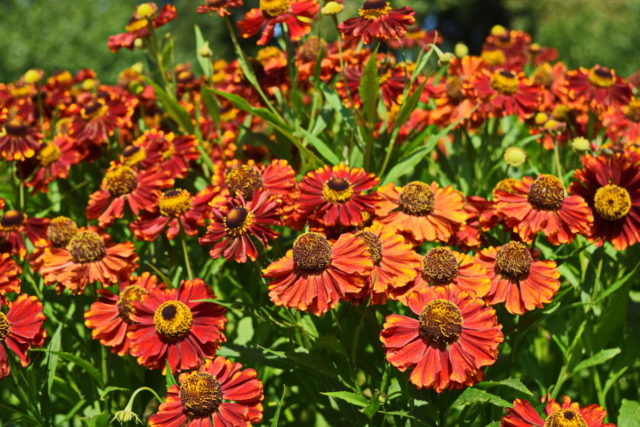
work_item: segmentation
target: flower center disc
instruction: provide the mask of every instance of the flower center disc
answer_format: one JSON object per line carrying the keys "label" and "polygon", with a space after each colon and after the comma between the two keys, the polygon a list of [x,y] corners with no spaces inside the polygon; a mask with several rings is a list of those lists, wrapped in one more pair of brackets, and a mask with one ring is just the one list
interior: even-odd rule
{"label": "flower center disc", "polygon": [[9,332],[9,322],[5,314],[1,312],[0,313],[0,342],[2,342],[8,334]]}
{"label": "flower center disc", "polygon": [[530,252],[526,246],[519,242],[512,241],[500,247],[497,252],[496,259],[496,269],[499,274],[515,282],[524,279],[528,277],[533,260]]}
{"label": "flower center disc", "polygon": [[236,207],[231,209],[224,220],[225,229],[230,236],[236,237],[245,233],[249,227],[253,224],[253,214],[245,208],[241,207]]}
{"label": "flower center disc", "polygon": [[607,185],[598,189],[594,197],[594,207],[599,216],[610,221],[615,221],[624,218],[629,212],[631,208],[631,201],[629,193],[626,189],[616,185]]}
{"label": "flower center disc", "polygon": [[634,97],[627,106],[622,107],[623,112],[628,119],[639,124],[640,120],[640,98],[636,98]]}
{"label": "flower center disc", "polygon": [[511,95],[517,92],[518,86],[518,80],[517,75],[507,70],[501,70],[495,72],[492,76],[490,82],[491,87],[499,93],[507,95]]}
{"label": "flower center disc", "polygon": [[147,292],[144,288],[134,285],[130,285],[123,289],[120,293],[119,298],[116,304],[121,318],[128,324],[133,324],[134,322],[130,319],[130,315],[134,312],[133,301],[140,301]]}
{"label": "flower center disc", "polygon": [[131,145],[125,148],[122,153],[123,159],[124,157],[124,162],[127,166],[131,166],[139,163],[146,158],[146,154],[145,149],[139,146]]}
{"label": "flower center disc", "polygon": [[363,18],[369,20],[375,20],[383,16],[387,16],[391,8],[390,2],[383,0],[367,0],[359,11],[359,15]]}
{"label": "flower center disc", "polygon": [[222,402],[222,390],[219,382],[213,375],[203,372],[192,372],[180,385],[179,397],[187,413],[191,416],[197,418],[201,418],[210,417],[218,408]]}
{"label": "flower center disc", "polygon": [[102,237],[101,237],[96,233],[89,231],[80,231],[69,242],[67,248],[74,263],[79,264],[84,264],[102,260],[106,255],[106,246]]}
{"label": "flower center disc", "polygon": [[55,144],[53,142],[49,142],[44,145],[41,149],[38,154],[38,158],[40,162],[43,167],[47,167],[59,159],[61,152],[60,148]]}
{"label": "flower center disc", "polygon": [[587,424],[583,418],[580,413],[572,409],[561,409],[548,416],[544,423],[544,427],[587,427]]}
{"label": "flower center disc", "polygon": [[137,182],[136,173],[128,166],[119,165],[109,170],[106,174],[103,180],[104,185],[113,197],[117,197],[131,193],[137,186]]}
{"label": "flower center disc", "polygon": [[192,205],[191,195],[188,191],[181,189],[173,189],[165,192],[162,195],[159,202],[159,210],[162,215],[168,217],[178,217],[184,214],[191,209]]}
{"label": "flower center disc", "polygon": [[603,88],[607,88],[611,86],[615,83],[615,78],[611,70],[605,67],[596,66],[590,70],[588,78],[590,83],[595,86]]}
{"label": "flower center disc", "polygon": [[435,205],[435,197],[429,185],[419,181],[414,181],[404,186],[400,194],[399,200],[399,204],[401,211],[407,214],[417,216],[426,216],[433,212]]}
{"label": "flower center disc", "polygon": [[439,286],[446,285],[452,282],[458,274],[458,264],[456,259],[452,252],[445,248],[435,248],[428,251],[423,260],[422,277],[430,284]]}
{"label": "flower center disc", "polygon": [[154,324],[157,332],[165,339],[172,342],[180,341],[186,337],[190,331],[192,326],[193,320],[191,311],[187,305],[179,301],[172,300],[162,303],[156,310],[154,314]]}
{"label": "flower center disc", "polygon": [[517,179],[513,178],[505,178],[497,183],[493,191],[503,191],[509,193],[513,193],[515,189],[515,187],[518,183],[519,181]]}
{"label": "flower center disc", "polygon": [[62,248],[66,247],[72,238],[76,235],[78,231],[76,223],[68,217],[60,216],[52,219],[47,229],[47,238],[55,247]]}
{"label": "flower center disc", "polygon": [[231,194],[235,196],[236,194],[241,193],[245,199],[250,200],[254,192],[263,185],[262,177],[259,171],[254,167],[246,165],[243,165],[231,168],[225,173],[225,182]]}
{"label": "flower center disc", "polygon": [[309,232],[301,235],[296,239],[293,245],[293,258],[295,268],[304,273],[320,273],[329,265],[332,255],[332,251],[331,246],[325,237],[318,233],[313,232]]}
{"label": "flower center disc", "polygon": [[289,0],[260,0],[259,7],[265,16],[273,18],[277,17],[286,13],[290,10],[291,5]]}
{"label": "flower center disc", "polygon": [[376,266],[379,266],[382,259],[382,247],[381,243],[379,239],[374,233],[367,231],[362,231],[354,235],[359,239],[363,240],[369,252],[370,257]]}
{"label": "flower center disc", "polygon": [[419,331],[421,336],[437,346],[446,346],[455,342],[461,336],[463,319],[459,308],[453,303],[447,300],[441,299],[437,299],[427,304],[419,317]]}
{"label": "flower center disc", "polygon": [[3,230],[7,231],[11,230],[16,231],[22,225],[23,225],[27,217],[19,211],[15,210],[7,210],[4,215],[0,224]]}
{"label": "flower center disc", "polygon": [[445,91],[448,97],[452,99],[455,103],[461,101],[464,97],[462,90],[462,80],[457,77],[453,76],[446,79]]}
{"label": "flower center disc", "polygon": [[9,135],[18,137],[26,135],[27,133],[28,127],[16,120],[12,120],[4,126],[6,131]]}
{"label": "flower center disc", "polygon": [[82,117],[89,120],[93,119],[103,116],[108,107],[101,102],[93,100],[87,104],[82,108],[81,113]]}
{"label": "flower center disc", "polygon": [[322,193],[324,199],[329,202],[335,204],[341,204],[346,202],[353,196],[353,189],[347,179],[333,177],[324,183]]}
{"label": "flower center disc", "polygon": [[556,211],[562,207],[565,193],[563,184],[557,176],[549,175],[540,175],[533,183],[528,194],[528,199],[531,205],[538,210],[552,211]]}

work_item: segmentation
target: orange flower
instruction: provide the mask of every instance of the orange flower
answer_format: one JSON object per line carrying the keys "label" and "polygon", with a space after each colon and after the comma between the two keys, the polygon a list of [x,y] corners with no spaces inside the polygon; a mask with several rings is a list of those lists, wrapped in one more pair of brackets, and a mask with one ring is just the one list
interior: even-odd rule
{"label": "orange flower", "polygon": [[172,372],[197,368],[203,363],[203,359],[213,358],[218,348],[226,339],[222,331],[226,323],[225,308],[212,302],[198,302],[197,300],[210,300],[216,297],[201,279],[182,280],[178,289],[162,290],[157,288],[151,290],[138,301],[133,301],[133,310],[130,314],[130,318],[133,322],[127,335],[130,345],[130,354],[136,358],[140,365],[154,369],[164,369],[167,361]]}
{"label": "orange flower", "polygon": [[172,178],[182,178],[186,177],[190,168],[190,162],[194,161],[199,158],[200,154],[198,150],[198,142],[194,135],[183,135],[179,136],[171,132],[165,132],[155,129],[149,129],[144,132],[144,134],[134,141],[133,145],[128,147],[127,160],[125,161],[128,166],[138,165],[141,170],[160,168],[167,171]]}
{"label": "orange flower", "polygon": [[569,71],[566,76],[566,93],[571,100],[576,100],[588,107],[598,110],[602,110],[609,106],[616,105],[620,106],[628,104],[632,96],[632,91],[630,85],[624,80],[616,74],[614,70],[596,64],[594,67],[588,70],[582,67],[576,70]]}
{"label": "orange flower", "polygon": [[453,234],[460,225],[464,224],[468,216],[464,208],[464,199],[462,195],[450,187],[439,188],[437,183],[428,184],[418,181],[414,181],[402,187],[398,187],[391,183],[379,188],[378,193],[383,199],[376,209],[379,222],[403,233],[410,235],[415,242],[420,243],[427,241],[439,241],[446,242]]}
{"label": "orange flower", "polygon": [[26,184],[29,187],[33,187],[34,191],[47,192],[49,183],[57,179],[67,177],[71,166],[80,162],[82,157],[75,145],[75,140],[65,135],[56,135],[52,141],[44,143],[38,152],[37,157],[40,166],[35,174]]}
{"label": "orange flower", "polygon": [[546,418],[544,420],[529,402],[521,399],[516,399],[513,403],[513,408],[506,408],[507,414],[502,418],[500,427],[536,427],[559,426],[612,427],[616,425],[603,422],[607,415],[606,410],[595,403],[581,408],[577,402],[572,402],[568,396],[564,396],[561,404],[557,402],[551,397],[545,407]]}
{"label": "orange flower", "polygon": [[269,296],[276,305],[294,308],[304,311],[308,310],[317,316],[321,316],[328,310],[337,306],[338,301],[348,294],[358,294],[365,285],[373,265],[364,242],[351,234],[342,234],[333,245],[320,233],[308,232],[297,237],[293,245],[293,249],[288,251],[284,257],[268,266],[263,272],[264,277],[270,279]]}
{"label": "orange flower", "polygon": [[202,14],[210,14],[217,13],[221,17],[230,16],[229,8],[237,8],[243,6],[243,0],[205,0],[205,3],[198,6],[197,13]]}
{"label": "orange flower", "polygon": [[251,9],[246,13],[245,18],[237,23],[243,38],[248,38],[256,34],[262,29],[262,33],[257,45],[264,45],[273,37],[275,27],[279,24],[285,24],[293,41],[298,41],[304,36],[310,32],[312,20],[320,9],[320,5],[314,0],[260,0],[260,7]]}
{"label": "orange flower", "polygon": [[541,308],[552,300],[560,287],[559,276],[555,262],[550,260],[545,261],[536,259],[532,256],[530,249],[520,242],[512,241],[498,248],[490,247],[482,250],[477,254],[477,258],[487,271],[491,280],[491,289],[486,298],[491,305],[504,302],[508,312],[514,314],[523,314],[536,308]]}
{"label": "orange flower", "polygon": [[494,308],[486,306],[481,299],[475,298],[451,285],[425,288],[411,294],[408,299],[409,308],[418,318],[402,316],[394,314],[387,316],[380,338],[385,348],[387,361],[402,371],[411,368],[410,381],[419,388],[432,388],[438,393],[449,388],[461,388],[474,384],[483,378],[482,367],[494,364],[498,355],[498,346],[503,340],[502,327],[498,324]]}
{"label": "orange flower", "polygon": [[465,88],[474,94],[481,103],[481,108],[486,109],[489,115],[496,116],[516,115],[522,119],[529,118],[538,108],[541,98],[541,92],[539,88],[528,81],[522,73],[518,73],[505,69],[495,71],[483,70],[470,82],[465,83]]}
{"label": "orange flower", "polygon": [[10,254],[6,253],[2,253],[0,256],[0,304],[3,302],[7,293],[20,293],[20,275],[22,272],[22,268],[12,259]]}
{"label": "orange flower", "polygon": [[36,126],[31,126],[20,120],[14,118],[4,125],[4,132],[0,133],[0,154],[6,161],[23,160],[33,157],[39,149],[41,136]]}
{"label": "orange flower", "polygon": [[361,41],[365,44],[371,43],[372,39],[385,40],[393,40],[404,36],[407,31],[407,28],[415,23],[415,14],[414,10],[407,6],[400,9],[392,9],[390,2],[383,0],[366,0],[359,10],[359,17],[351,18],[339,24],[339,30],[346,40],[353,40],[357,42]]}
{"label": "orange flower", "polygon": [[560,179],[552,175],[540,175],[534,180],[530,177],[525,177],[520,181],[514,184],[510,192],[498,190],[493,194],[498,214],[505,217],[507,225],[513,228],[524,242],[530,243],[540,230],[547,238],[549,242],[555,245],[572,243],[576,233],[588,235],[593,221],[593,216],[587,204],[582,197],[574,195],[570,196],[565,196],[565,189]]}
{"label": "orange flower", "polygon": [[139,38],[145,38],[150,35],[149,26],[151,24],[155,28],[162,26],[175,19],[177,14],[175,6],[169,4],[165,5],[161,11],[157,12],[157,5],[152,2],[139,4],[133,13],[126,27],[126,32],[110,36],[108,39],[108,46],[111,52],[116,52],[122,48],[132,49],[134,45],[135,40]]}
{"label": "orange flower", "polygon": [[5,241],[9,246],[9,250],[12,254],[16,254],[22,259],[26,256],[27,252],[25,235],[35,247],[42,247],[46,246],[46,232],[49,222],[49,218],[41,218],[29,217],[24,213],[17,210],[13,210],[9,209],[4,212],[0,225],[0,242]]}

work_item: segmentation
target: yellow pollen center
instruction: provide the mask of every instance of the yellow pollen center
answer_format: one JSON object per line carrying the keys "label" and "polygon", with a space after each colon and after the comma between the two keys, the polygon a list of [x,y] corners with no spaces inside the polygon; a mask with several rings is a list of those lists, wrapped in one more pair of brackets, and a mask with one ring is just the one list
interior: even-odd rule
{"label": "yellow pollen center", "polygon": [[445,248],[434,248],[427,252],[422,262],[422,277],[430,284],[438,286],[446,285],[452,282],[458,274],[458,264],[456,259],[452,252]]}
{"label": "yellow pollen center", "polygon": [[625,217],[629,212],[631,208],[631,197],[626,189],[616,185],[607,185],[597,189],[594,199],[594,207],[598,215],[606,220],[613,221],[619,220]]}
{"label": "yellow pollen center", "polygon": [[222,391],[220,383],[215,377],[208,373],[204,372],[193,372],[184,380],[180,386],[179,397],[185,410],[191,417],[198,418],[206,418],[211,416],[218,408],[222,402]]}
{"label": "yellow pollen center", "polygon": [[55,247],[62,248],[66,247],[72,238],[77,234],[78,230],[76,223],[68,217],[61,216],[53,219],[50,223],[47,229],[47,238]]}
{"label": "yellow pollen center", "polygon": [[61,152],[60,148],[54,142],[49,142],[41,148],[41,149],[38,153],[38,158],[42,166],[46,167],[50,165],[59,159]]}
{"label": "yellow pollen center", "polygon": [[517,185],[519,181],[517,179],[513,178],[505,178],[497,183],[495,187],[494,186],[494,191],[503,191],[509,193],[513,193],[515,188],[515,185]]}
{"label": "yellow pollen center", "polygon": [[304,273],[316,274],[322,272],[328,266],[331,261],[332,255],[332,250],[331,246],[325,237],[319,233],[311,232],[303,234],[296,238],[293,245],[293,255],[294,265],[296,269]]}
{"label": "yellow pollen center", "polygon": [[500,247],[497,252],[495,263],[495,269],[497,273],[514,282],[517,282],[526,278],[529,274],[533,260],[529,250],[523,243],[512,241]]}
{"label": "yellow pollen center", "polygon": [[160,212],[163,216],[176,218],[181,216],[191,209],[192,204],[191,196],[189,192],[183,189],[172,189],[174,190],[169,190],[162,194],[159,201],[159,208]]}
{"label": "yellow pollen center", "polygon": [[392,8],[391,7],[390,2],[377,0],[367,0],[361,9],[359,9],[359,15],[363,18],[369,20],[375,20],[387,15]]}
{"label": "yellow pollen center", "polygon": [[156,330],[161,337],[170,342],[175,342],[180,341],[188,335],[191,329],[193,321],[192,313],[187,305],[179,301],[172,300],[162,303],[156,310],[154,314],[154,322]]}
{"label": "yellow pollen center", "polygon": [[225,175],[225,182],[229,190],[234,196],[238,193],[241,193],[245,199],[250,200],[254,192],[262,186],[263,182],[261,174],[256,168],[248,165],[242,165],[230,168]]}
{"label": "yellow pollen center", "polygon": [[587,424],[580,413],[572,409],[561,409],[554,412],[547,417],[544,423],[544,427],[587,427]]}
{"label": "yellow pollen center", "polygon": [[346,203],[353,196],[353,189],[349,181],[343,178],[339,178],[333,177],[324,183],[322,191],[323,198],[327,201],[334,204],[339,204]]}
{"label": "yellow pollen center", "polygon": [[596,66],[589,71],[588,81],[594,86],[603,88],[607,88],[612,86],[615,82],[615,77],[610,69],[604,67],[600,67]]}
{"label": "yellow pollen center", "polygon": [[494,50],[484,50],[481,55],[484,60],[491,66],[496,66],[504,64],[506,60],[505,53],[501,50],[498,49]]}
{"label": "yellow pollen center", "polygon": [[132,166],[137,164],[143,161],[146,157],[146,150],[139,146],[135,146],[131,145],[126,147],[123,151],[122,155],[124,159],[124,164],[128,166]]}
{"label": "yellow pollen center", "polygon": [[544,86],[548,88],[552,85],[553,81],[552,72],[552,68],[548,63],[544,63],[536,68],[533,75],[533,78],[536,83]]}
{"label": "yellow pollen center", "polygon": [[445,87],[445,91],[448,97],[454,101],[457,102],[461,101],[464,97],[462,90],[462,80],[458,77],[452,76],[447,78]]}
{"label": "yellow pollen center", "polygon": [[399,206],[402,212],[409,215],[418,216],[426,216],[433,212],[435,205],[435,196],[428,184],[418,181],[413,181],[403,187],[399,197]]}
{"label": "yellow pollen center", "polygon": [[290,10],[291,4],[290,0],[260,0],[259,5],[260,10],[268,17],[274,18],[284,14]]}
{"label": "yellow pollen center", "polygon": [[81,115],[83,119],[88,120],[92,120],[103,116],[107,111],[108,107],[101,101],[93,101],[85,105],[81,110]]}
{"label": "yellow pollen center", "polygon": [[246,233],[249,228],[254,224],[254,214],[242,207],[236,207],[231,209],[224,220],[225,230],[228,236],[234,237],[238,237]]}
{"label": "yellow pollen center", "polygon": [[374,233],[367,231],[362,231],[354,235],[358,238],[364,241],[366,248],[367,246],[368,252],[370,257],[374,263],[374,265],[379,266],[382,259],[382,245],[380,239]]}
{"label": "yellow pollen center", "polygon": [[426,305],[419,317],[419,331],[421,336],[426,340],[437,347],[445,347],[455,342],[460,336],[462,332],[463,318],[459,308],[453,303],[447,300],[441,299],[436,299]]}
{"label": "yellow pollen center", "polygon": [[0,342],[4,341],[5,337],[8,335],[9,331],[9,326],[10,328],[9,322],[5,314],[1,312],[0,313]]}
{"label": "yellow pollen center", "polygon": [[131,193],[137,186],[137,182],[136,173],[128,166],[119,165],[111,168],[106,174],[103,180],[103,184],[114,198]]}
{"label": "yellow pollen center", "polygon": [[95,262],[103,259],[106,255],[106,246],[102,237],[101,237],[96,233],[89,231],[80,231],[68,243],[67,248],[74,263],[79,264],[83,264]]}
{"label": "yellow pollen center", "polygon": [[640,120],[640,98],[634,97],[627,106],[622,107],[623,112],[628,119],[639,124]]}
{"label": "yellow pollen center", "polygon": [[501,70],[495,72],[492,76],[490,82],[491,87],[498,92],[505,95],[511,95],[517,92],[518,88],[518,80],[517,75],[509,71],[505,70]]}
{"label": "yellow pollen center", "polygon": [[551,175],[544,174],[537,177],[531,186],[528,195],[529,202],[536,210],[556,211],[562,207],[565,194],[564,186],[558,177]]}
{"label": "yellow pollen center", "polygon": [[140,301],[143,296],[147,294],[146,290],[144,288],[134,285],[130,285],[123,289],[120,293],[119,298],[116,304],[121,318],[128,324],[133,324],[134,322],[130,319],[130,315],[135,312],[133,304],[134,301]]}

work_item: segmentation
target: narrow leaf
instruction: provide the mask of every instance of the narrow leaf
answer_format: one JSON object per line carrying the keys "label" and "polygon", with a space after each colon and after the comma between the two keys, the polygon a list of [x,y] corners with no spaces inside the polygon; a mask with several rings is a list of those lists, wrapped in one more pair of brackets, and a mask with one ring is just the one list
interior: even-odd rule
{"label": "narrow leaf", "polygon": [[354,393],[345,391],[340,391],[336,392],[322,392],[323,395],[339,399],[347,402],[353,405],[361,407],[366,407],[368,404],[368,400],[363,396],[359,394]]}
{"label": "narrow leaf", "polygon": [[202,48],[208,47],[208,42],[206,42],[200,29],[198,25],[195,25],[194,30],[195,30],[196,46],[196,56],[199,64],[203,72],[206,76],[210,78],[213,72],[211,58],[209,57],[203,57],[200,53]]}
{"label": "narrow leaf", "polygon": [[194,127],[190,115],[179,103],[176,98],[171,95],[154,82],[148,79],[147,78],[148,83],[153,87],[157,99],[172,120],[173,119],[183,131],[190,134],[194,134]]}
{"label": "narrow leaf", "polygon": [[377,122],[377,106],[380,89],[380,86],[377,63],[377,52],[374,51],[368,61],[363,72],[359,88],[359,92],[366,119],[371,123]]}
{"label": "narrow leaf", "polygon": [[54,380],[59,357],[58,355],[53,353],[60,351],[61,343],[61,335],[62,323],[58,327],[51,338],[48,348],[49,354],[48,353],[47,370],[47,391],[50,396],[51,392]]}
{"label": "narrow leaf", "polygon": [[511,403],[496,395],[474,388],[467,388],[454,402],[452,406],[456,407],[460,407],[472,404],[482,404],[489,403],[501,407],[507,407],[511,405]]}
{"label": "narrow leaf", "polygon": [[640,402],[623,399],[619,414],[618,421],[618,425],[626,427],[640,427]]}
{"label": "narrow leaf", "polygon": [[613,358],[621,352],[621,348],[614,348],[610,349],[606,349],[602,350],[591,357],[577,364],[573,370],[573,374],[577,373],[582,370],[595,366],[602,364]]}

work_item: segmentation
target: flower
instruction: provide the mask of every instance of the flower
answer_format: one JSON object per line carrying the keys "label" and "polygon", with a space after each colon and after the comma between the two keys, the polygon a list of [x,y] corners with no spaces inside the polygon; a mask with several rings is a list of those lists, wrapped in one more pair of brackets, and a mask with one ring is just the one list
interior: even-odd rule
{"label": "flower", "polygon": [[581,67],[576,70],[572,70],[567,73],[565,85],[568,97],[572,100],[576,100],[587,106],[597,110],[601,110],[613,105],[627,105],[632,95],[631,87],[621,77],[617,76],[614,70],[596,64],[594,67],[588,70]]}
{"label": "flower", "polygon": [[534,408],[530,402],[520,399],[516,399],[513,403],[513,408],[506,408],[507,415],[502,418],[500,427],[529,427],[533,426],[544,427],[550,427],[554,426],[565,427],[615,427],[615,424],[603,423],[607,415],[606,410],[595,403],[581,408],[577,402],[572,402],[568,396],[564,396],[561,404],[551,397],[545,407],[546,418],[544,420]]}
{"label": "flower", "polygon": [[92,219],[98,218],[100,228],[106,228],[117,218],[123,218],[125,201],[136,216],[142,209],[150,210],[157,204],[161,189],[171,187],[174,181],[165,169],[151,169],[143,171],[137,171],[128,166],[113,163],[107,171],[102,181],[101,189],[95,192],[91,196],[86,210],[87,218]]}
{"label": "flower", "polygon": [[85,230],[76,233],[70,240],[65,249],[52,247],[45,251],[40,273],[46,284],[51,285],[58,283],[76,293],[82,293],[88,284],[97,281],[106,286],[116,283],[121,279],[137,268],[138,257],[135,252],[135,248],[131,242],[113,244],[103,236],[93,231]]}
{"label": "flower", "polygon": [[294,242],[292,250],[288,251],[284,257],[270,264],[262,273],[269,281],[269,296],[276,305],[294,308],[304,311],[308,310],[320,317],[328,310],[337,306],[339,300],[349,294],[358,294],[364,286],[374,263],[369,255],[365,243],[351,234],[342,234],[333,245],[321,233],[307,232],[298,236]]}
{"label": "flower", "polygon": [[92,338],[97,340],[103,345],[109,347],[112,352],[121,356],[128,354],[131,340],[126,337],[132,323],[131,314],[135,312],[133,302],[141,300],[144,295],[155,289],[164,289],[165,285],[158,282],[158,278],[145,271],[141,276],[134,276],[128,281],[119,282],[119,291],[117,295],[105,289],[98,290],[99,297],[84,314],[86,326],[91,329]]}
{"label": "flower", "polygon": [[229,8],[237,8],[243,6],[243,0],[205,0],[205,3],[198,6],[197,13],[202,14],[210,14],[217,13],[219,17],[225,17],[230,15]]}
{"label": "flower", "polygon": [[414,181],[402,187],[398,187],[391,183],[379,188],[377,193],[384,199],[378,205],[375,212],[379,222],[401,232],[410,235],[418,244],[427,241],[447,241],[459,226],[465,223],[468,215],[464,209],[464,199],[462,195],[449,186],[441,188],[434,181],[431,185],[418,181]]}
{"label": "flower", "polygon": [[108,46],[111,52],[116,52],[122,48],[133,49],[136,40],[146,38],[150,36],[149,26],[152,25],[154,29],[160,27],[175,19],[177,14],[175,6],[168,4],[158,13],[156,4],[151,2],[138,5],[131,17],[126,27],[126,32],[110,36],[108,39]]}
{"label": "flower", "polygon": [[0,310],[0,379],[7,377],[10,373],[10,367],[7,352],[7,348],[14,352],[20,360],[22,366],[25,367],[30,363],[27,353],[31,347],[42,347],[46,336],[46,332],[42,326],[46,317],[43,313],[43,307],[36,297],[22,294],[15,301],[8,303],[9,309],[6,313]]}
{"label": "flower", "polygon": [[583,197],[593,212],[594,218],[593,227],[590,234],[590,238],[600,245],[606,240],[611,242],[618,251],[640,242],[640,162],[627,153],[618,153],[611,157],[587,155],[582,157],[583,168],[575,171],[574,179],[569,188],[569,193]]}
{"label": "flower", "polygon": [[69,109],[76,114],[72,117],[71,132],[73,137],[90,148],[104,144],[114,135],[117,129],[122,133],[132,127],[132,117],[138,103],[136,98],[115,88],[110,87],[102,90],[95,96],[91,93],[84,93],[78,96],[78,102]]}
{"label": "flower", "polygon": [[307,173],[300,184],[300,194],[296,200],[298,211],[304,216],[310,216],[325,226],[334,226],[339,224],[346,227],[361,225],[363,221],[363,214],[372,213],[378,200],[375,194],[367,195],[363,192],[370,190],[379,183],[379,179],[372,173],[366,173],[362,168],[351,168],[342,163],[332,167],[326,165],[314,171]]}
{"label": "flower", "polygon": [[268,242],[277,237],[278,233],[268,227],[281,224],[278,212],[278,203],[269,197],[269,193],[263,190],[257,190],[249,202],[245,201],[244,197],[240,194],[237,198],[228,200],[226,206],[220,209],[213,208],[211,214],[211,222],[205,235],[198,241],[203,245],[215,244],[210,253],[211,257],[215,259],[223,255],[225,259],[243,263],[247,261],[247,257],[254,261],[257,259],[258,252],[251,238],[257,239],[264,247],[268,247]]}
{"label": "flower", "polygon": [[500,117],[514,114],[523,119],[531,117],[538,107],[541,99],[540,89],[526,79],[522,73],[518,73],[505,69],[500,69],[495,71],[483,70],[471,81],[465,83],[465,88],[476,96],[490,115]]}
{"label": "flower", "polygon": [[401,38],[406,32],[408,27],[415,23],[415,14],[414,10],[407,6],[400,9],[392,9],[390,2],[383,0],[366,0],[359,10],[359,17],[351,18],[339,24],[338,28],[345,39],[359,42],[361,39],[364,44],[370,44],[373,38],[380,40],[391,40]]}
{"label": "flower", "polygon": [[34,246],[39,247],[47,246],[46,235],[49,222],[49,218],[42,218],[30,217],[21,211],[10,209],[4,211],[3,217],[0,221],[0,242],[4,241],[9,244],[11,253],[16,254],[22,259],[26,256],[27,252],[26,244],[24,236],[28,238]]}
{"label": "flower", "polygon": [[321,8],[316,0],[260,0],[259,8],[253,8],[246,13],[245,18],[237,23],[243,38],[248,38],[254,35],[262,29],[262,33],[257,45],[265,45],[273,36],[276,25],[285,23],[292,41],[298,41],[304,36],[310,32],[312,20]]}
{"label": "flower", "polygon": [[525,177],[520,181],[514,184],[509,192],[498,190],[494,192],[495,208],[498,214],[506,218],[507,225],[513,228],[524,242],[530,243],[540,230],[547,238],[549,242],[555,245],[571,243],[577,233],[588,235],[593,221],[593,216],[590,209],[584,199],[580,196],[574,195],[566,196],[564,186],[558,177],[551,175],[543,174],[534,179],[530,177]]}
{"label": "flower", "polygon": [[66,135],[56,135],[53,140],[42,144],[36,156],[39,162],[40,166],[35,174],[25,185],[34,188],[34,191],[47,192],[49,183],[60,178],[67,178],[71,166],[80,162],[82,158],[81,154],[76,148],[74,139]]}
{"label": "flower", "polygon": [[130,342],[130,354],[135,357],[140,365],[153,369],[163,369],[167,361],[172,372],[197,368],[206,359],[213,358],[220,344],[227,340],[222,331],[227,320],[225,316],[226,308],[209,301],[198,302],[197,300],[210,300],[216,297],[201,279],[183,280],[178,288],[166,290],[152,289],[138,301],[133,301],[133,310],[129,316],[133,322],[127,335]]}
{"label": "flower", "polygon": [[41,135],[36,126],[30,126],[24,121],[15,118],[4,124],[4,132],[0,132],[0,154],[6,161],[23,160],[33,157],[40,147],[40,143]]}
{"label": "flower", "polygon": [[3,301],[7,293],[20,293],[20,276],[22,272],[22,268],[12,259],[10,254],[6,253],[2,253],[0,256],[0,303]]}
{"label": "flower", "polygon": [[560,287],[559,274],[554,261],[548,260],[544,261],[536,259],[532,256],[530,249],[521,242],[512,241],[497,248],[491,247],[481,250],[477,255],[478,261],[484,266],[491,280],[491,290],[485,298],[491,305],[504,302],[508,312],[514,314],[523,314],[536,308],[541,308],[552,300]]}
{"label": "flower", "polygon": [[219,356],[212,360],[207,360],[203,366],[197,371],[180,375],[180,384],[170,386],[165,400],[160,406],[157,413],[151,416],[149,420],[149,425],[158,427],[184,425],[188,427],[205,426],[247,426],[253,423],[258,423],[262,420],[263,410],[262,402],[263,398],[263,384],[257,377],[256,371],[252,369],[242,369],[242,365]]}
{"label": "flower", "polygon": [[461,388],[474,384],[482,379],[482,367],[494,364],[498,355],[498,346],[503,340],[502,327],[498,324],[494,309],[485,305],[482,299],[473,297],[452,285],[422,288],[408,297],[408,306],[418,319],[395,314],[387,316],[380,338],[385,349],[387,361],[401,371],[411,368],[410,381],[419,388],[431,388],[438,392],[451,388]]}
{"label": "flower", "polygon": [[576,137],[571,141],[571,145],[573,149],[580,152],[584,151],[588,151],[590,148],[590,143],[587,138],[581,137]]}
{"label": "flower", "polygon": [[227,188],[232,196],[236,196],[241,193],[245,200],[251,200],[255,191],[262,188],[278,199],[288,199],[295,186],[295,173],[292,167],[288,164],[286,160],[278,159],[274,159],[269,165],[255,164],[253,161],[246,164],[234,164],[227,168],[224,173],[224,184]]}
{"label": "flower", "polygon": [[136,139],[133,144],[125,149],[128,159],[125,164],[132,166],[137,163],[141,169],[152,169],[159,168],[168,171],[169,175],[174,178],[182,178],[186,177],[190,168],[190,162],[199,158],[200,154],[198,150],[198,142],[194,135],[177,135],[172,132],[165,132],[155,129],[150,129],[145,131],[143,135]]}

